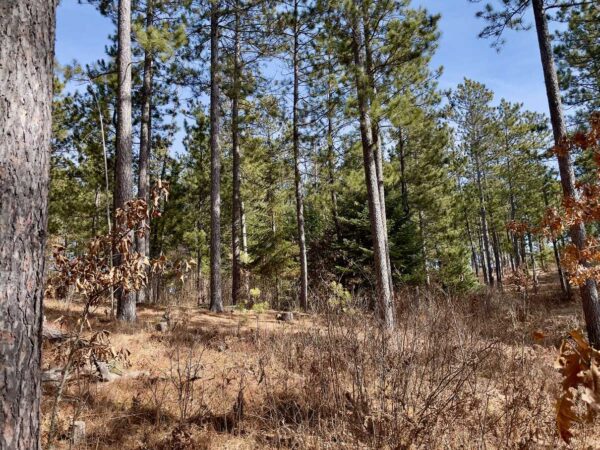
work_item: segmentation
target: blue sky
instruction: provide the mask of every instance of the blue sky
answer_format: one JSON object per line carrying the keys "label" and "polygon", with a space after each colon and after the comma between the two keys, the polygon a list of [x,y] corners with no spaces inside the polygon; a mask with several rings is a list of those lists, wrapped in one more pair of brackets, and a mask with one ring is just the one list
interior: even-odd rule
{"label": "blue sky", "polygon": [[[495,92],[497,102],[502,98],[515,102],[523,102],[526,108],[547,114],[547,105],[541,67],[535,34],[532,30],[525,32],[507,32],[507,42],[500,53],[490,47],[490,42],[480,39],[476,36],[483,26],[483,22],[474,16],[481,5],[470,3],[466,0],[413,0],[413,5],[426,7],[430,12],[442,14],[440,25],[442,35],[438,51],[433,61],[434,66],[444,66],[444,73],[439,81],[442,88],[454,88],[465,77],[484,83]],[[78,4],[77,0],[62,0],[58,9],[57,24],[56,57],[62,65],[77,59],[81,64],[90,63],[103,56],[108,40],[108,35],[114,32],[112,23],[97,12],[92,6],[85,4]]]}
{"label": "blue sky", "polygon": [[[511,101],[524,103],[526,108],[547,114],[548,109],[543,77],[536,36],[533,30],[521,32],[508,31],[505,36],[507,42],[499,53],[490,46],[490,41],[476,37],[484,25],[484,21],[475,17],[476,12],[481,8],[483,4],[473,4],[463,0],[413,0],[413,4],[425,7],[432,12],[441,14],[440,30],[442,34],[438,51],[433,61],[434,65],[443,65],[445,70],[440,82],[442,88],[453,88],[465,77],[484,83],[495,93],[497,102],[501,97]],[[534,21],[531,15],[529,23]]]}

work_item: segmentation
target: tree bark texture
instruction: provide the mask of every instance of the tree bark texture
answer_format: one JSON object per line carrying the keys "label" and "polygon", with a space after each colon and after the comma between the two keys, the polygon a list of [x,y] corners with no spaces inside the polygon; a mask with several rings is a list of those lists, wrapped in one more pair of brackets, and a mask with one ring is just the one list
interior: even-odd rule
{"label": "tree bark texture", "polygon": [[[118,13],[118,50],[117,54],[118,78],[117,121],[115,179],[114,204],[115,210],[123,207],[133,196],[132,145],[132,98],[131,65],[132,61],[131,46],[131,0],[119,0]],[[122,291],[117,293],[117,319],[131,322],[136,320],[136,294]],[[120,257],[116,255],[116,265],[120,262]]]}
{"label": "tree bark texture", "polygon": [[44,285],[44,252],[46,236],[51,127],[52,88],[56,0],[11,1],[3,0],[0,4],[0,298],[0,449],[33,450],[40,449],[40,431],[42,304]]}
{"label": "tree bark texture", "polygon": [[[385,257],[387,266],[388,280],[393,298],[393,287],[392,270],[389,249],[386,206],[385,201],[385,193],[383,167],[382,139],[380,134],[379,119],[376,117],[371,119],[371,133],[376,162],[377,182],[381,212],[384,230],[384,235],[386,251]],[[377,88],[376,84],[372,50],[370,38],[371,34],[371,30],[369,22],[370,18],[370,14],[368,8],[368,2],[362,2],[363,43],[365,50],[365,69],[369,86],[368,87],[368,103],[370,108],[377,93]]]}
{"label": "tree bark texture", "polygon": [[362,53],[363,43],[362,33],[356,17],[352,17],[351,31],[352,35],[352,47],[354,59],[355,82],[356,86],[358,105],[362,148],[367,189],[369,212],[375,262],[375,273],[379,314],[386,328],[391,329],[395,328],[395,320],[393,300],[393,295],[389,281],[386,240],[379,194],[377,168],[371,122],[368,103],[365,67]]}
{"label": "tree bark texture", "polygon": [[231,121],[232,143],[232,227],[231,235],[232,239],[232,303],[237,305],[241,292],[241,258],[240,241],[241,219],[241,180],[240,171],[241,157],[239,141],[239,106],[240,84],[240,19],[239,2],[236,1],[235,5],[234,36],[234,49],[232,103]]}
{"label": "tree bark texture", "polygon": [[210,21],[211,25],[210,32],[211,59],[210,68],[211,87],[210,96],[210,137],[211,159],[211,226],[210,249],[210,310],[214,312],[223,312],[223,307],[221,273],[221,185],[220,181],[221,171],[221,154],[219,137],[220,129],[219,109],[220,91],[219,35],[219,2],[215,1],[211,5]]}

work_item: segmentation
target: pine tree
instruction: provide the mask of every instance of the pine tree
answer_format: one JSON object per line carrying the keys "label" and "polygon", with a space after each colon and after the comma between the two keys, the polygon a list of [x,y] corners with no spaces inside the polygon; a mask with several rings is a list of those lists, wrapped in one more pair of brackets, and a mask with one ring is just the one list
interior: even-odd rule
{"label": "pine tree", "polygon": [[554,47],[559,75],[560,84],[563,91],[565,104],[576,107],[579,112],[577,121],[580,126],[587,125],[587,116],[600,108],[600,26],[600,9],[592,2],[576,3],[573,7],[565,7],[559,12],[558,19],[566,23],[567,27],[564,31],[557,31],[558,42]]}
{"label": "pine tree", "polygon": [[[152,146],[152,111],[157,108],[154,91],[157,75],[163,75],[159,72],[162,67],[186,41],[185,35],[184,20],[178,16],[178,5],[160,0],[147,0],[144,9],[133,24],[133,28],[137,44],[143,52],[142,82],[139,96],[140,110],[139,155],[137,196],[149,202],[151,150]],[[136,236],[136,243],[137,251],[148,257],[150,253],[150,232],[142,236]],[[137,303],[144,302],[147,297],[147,289],[144,288],[137,293]],[[169,100],[176,104],[176,99],[172,96]]]}
{"label": "pine tree", "polygon": [[0,191],[0,346],[0,419],[2,426],[0,433],[0,447],[8,449],[41,449],[40,411],[41,391],[41,352],[42,306],[44,271],[44,252],[46,239],[48,179],[50,156],[53,65],[56,2],[36,0],[28,2],[1,2],[0,7],[0,62],[0,169],[3,187]]}
{"label": "pine tree", "polygon": [[483,252],[482,258],[485,265],[484,273],[486,283],[494,286],[494,262],[492,261],[491,234],[489,227],[489,213],[486,198],[486,175],[489,170],[488,163],[492,157],[488,152],[493,148],[490,142],[490,138],[493,132],[493,109],[491,105],[493,94],[482,84],[466,79],[457,89],[450,98],[453,119],[457,126],[459,151],[465,158],[465,173],[474,187],[479,214],[478,221],[481,233]]}
{"label": "pine tree", "polygon": [[241,11],[242,6],[239,0],[236,0],[233,6],[234,22],[234,30],[232,87],[231,126],[233,186],[232,187],[232,227],[231,231],[232,239],[232,303],[237,304],[240,298],[241,282],[241,254],[240,243],[242,219],[241,178],[240,168],[241,162],[241,158],[239,138],[239,109],[241,74],[241,45],[240,41],[241,37]]}
{"label": "pine tree", "polygon": [[386,327],[390,329],[394,329],[395,323],[392,287],[390,281],[389,249],[387,241],[387,231],[385,209],[381,206],[384,200],[381,196],[378,172],[378,160],[376,154],[376,142],[372,134],[373,130],[368,98],[369,92],[369,78],[365,64],[366,58],[364,51],[364,32],[360,20],[360,10],[353,5],[345,5],[344,9],[351,35],[350,46],[352,50],[352,65],[350,69],[355,85],[364,163],[365,177],[367,188],[370,220],[374,251],[379,313]]}
{"label": "pine tree", "polygon": [[[153,70],[154,60],[152,48],[147,48],[144,53],[143,74],[143,79],[141,100],[142,106],[140,132],[138,186],[138,197],[144,199],[148,205],[149,200],[150,178],[149,169],[151,146],[151,112],[153,77]],[[154,20],[154,0],[146,0],[146,12],[145,29],[146,33],[150,34]],[[141,255],[149,256],[149,233],[146,233],[142,236],[136,236],[136,244],[137,250]],[[147,296],[144,288],[137,293],[136,303],[141,303],[145,302]]]}
{"label": "pine tree", "polygon": [[232,180],[231,227],[232,277],[232,303],[236,304],[244,294],[248,295],[249,280],[247,270],[242,270],[248,261],[247,235],[242,188],[242,135],[251,124],[246,123],[247,107],[250,97],[256,94],[264,78],[260,71],[260,62],[273,56],[277,50],[274,42],[277,38],[271,36],[267,25],[274,12],[270,1],[250,2],[235,0],[228,9],[229,33],[224,34],[224,49],[226,65],[223,70],[225,77],[225,87],[224,94],[231,99],[231,119],[229,124],[231,140]]}
{"label": "pine tree", "polygon": [[[531,7],[533,11],[538,42],[548,101],[560,176],[564,200],[577,199],[576,181],[569,150],[565,146],[567,139],[567,132],[553,52],[551,38],[546,13],[548,7],[543,0],[531,0]],[[495,36],[498,43],[504,28],[523,29],[523,16],[530,6],[530,1],[505,0],[503,9],[498,11],[489,5],[480,15],[491,23],[481,32],[481,36]],[[592,279],[588,279],[580,288],[588,336],[591,344],[595,347],[600,347],[600,304],[596,282]],[[580,223],[573,223],[570,228],[570,237],[572,242],[580,251],[584,249],[587,235],[584,225]],[[585,267],[589,264],[583,257],[579,263]],[[575,6],[573,2],[564,2],[563,7]]]}
{"label": "pine tree", "polygon": [[[53,134],[51,166],[51,181],[49,197],[49,233],[70,251],[78,252],[81,244],[97,234],[106,232],[110,224],[114,166],[114,140],[109,138],[115,135],[111,120],[113,110],[107,99],[116,93],[116,77],[106,77],[90,78],[85,70],[78,66],[61,68],[55,76],[53,110]],[[66,93],[63,86],[72,81],[85,83],[85,90]]]}
{"label": "pine tree", "polygon": [[223,312],[221,261],[221,160],[220,137],[220,113],[219,109],[220,93],[220,79],[221,81],[219,54],[219,21],[221,5],[219,1],[211,2],[210,13],[210,76],[211,80],[210,99],[210,136],[211,158],[211,214],[210,265],[210,310],[216,312]]}
{"label": "pine tree", "polygon": [[281,43],[282,57],[291,70],[291,138],[292,156],[294,167],[294,188],[296,208],[297,243],[299,252],[300,273],[299,280],[299,306],[305,311],[308,307],[308,273],[307,250],[305,223],[305,189],[302,171],[302,152],[303,130],[301,130],[303,118],[301,95],[301,91],[304,87],[305,69],[309,55],[310,43],[314,21],[311,5],[302,0],[292,0],[283,4],[283,8],[279,16],[278,30],[281,36]]}
{"label": "pine tree", "polygon": [[[118,77],[117,117],[115,167],[114,208],[122,208],[133,196],[132,136],[132,97],[131,74],[131,0],[119,0],[118,17],[118,51],[117,55]],[[131,322],[136,319],[136,300],[134,294],[121,291],[117,293],[117,319]],[[119,258],[117,254],[115,263],[119,265]]]}

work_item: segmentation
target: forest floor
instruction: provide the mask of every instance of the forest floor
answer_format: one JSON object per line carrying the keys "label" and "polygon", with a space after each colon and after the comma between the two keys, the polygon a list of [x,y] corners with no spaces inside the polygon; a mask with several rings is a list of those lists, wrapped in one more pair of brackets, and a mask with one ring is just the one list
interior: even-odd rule
{"label": "forest floor", "polygon": [[[135,325],[119,324],[109,319],[102,307],[90,316],[83,335],[97,345],[81,349],[80,364],[67,384],[58,407],[54,448],[124,449],[399,448],[563,448],[555,427],[555,404],[560,380],[554,365],[560,343],[568,331],[583,327],[579,301],[562,302],[553,274],[542,275],[539,292],[526,299],[508,287],[504,293],[481,293],[454,300],[435,293],[399,294],[399,327],[394,334],[383,333],[368,316],[350,308],[310,315],[296,314],[292,322],[277,321],[276,311],[259,312],[231,310],[218,315],[198,307],[166,307],[140,306]],[[65,331],[75,330],[81,313],[81,305],[50,300],[45,303],[46,322]],[[62,366],[70,344],[44,343],[44,370]],[[591,424],[577,425],[572,448],[598,448],[598,433]],[[56,383],[44,382],[43,439],[47,439],[53,402],[57,391]],[[111,381],[99,381],[87,362],[93,354],[111,362]],[[74,421],[85,421],[85,437],[73,445],[71,428]],[[170,319],[166,331],[156,329],[166,316]],[[93,340],[94,333],[108,331]]]}

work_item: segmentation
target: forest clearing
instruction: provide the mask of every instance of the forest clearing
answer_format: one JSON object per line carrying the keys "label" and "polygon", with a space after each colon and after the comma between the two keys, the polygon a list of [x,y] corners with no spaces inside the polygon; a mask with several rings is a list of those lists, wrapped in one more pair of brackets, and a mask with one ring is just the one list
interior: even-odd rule
{"label": "forest clearing", "polygon": [[[359,312],[353,314],[334,306],[316,316],[298,316],[290,321],[276,320],[277,312],[231,309],[219,315],[184,301],[169,309],[169,327],[163,331],[158,326],[165,321],[165,307],[141,307],[135,326],[106,321],[103,311],[91,317],[86,336],[107,329],[113,349],[129,349],[127,361],[115,360],[115,379],[102,381],[99,372],[91,370],[90,376],[74,375],[58,413],[57,448],[201,449],[316,448],[561,448],[565,446],[556,433],[554,402],[559,394],[560,375],[555,367],[558,349],[567,331],[583,326],[579,305],[556,297],[557,276],[543,273],[539,293],[526,300],[513,290],[492,296],[485,306],[483,293],[467,299],[450,298],[433,292],[403,293],[397,334],[386,343],[376,324]],[[64,330],[72,329],[81,312],[79,305],[52,301],[46,304],[47,321]],[[595,448],[600,438],[596,426],[584,423],[577,428],[574,448]],[[45,382],[43,408],[45,433],[55,388],[52,382]],[[49,343],[44,349],[44,371],[61,365]],[[71,448],[72,423],[84,421],[86,435]]]}
{"label": "forest clearing", "polygon": [[600,449],[600,293],[600,2],[589,0],[0,0],[0,450],[122,449],[127,450],[260,449]]}

